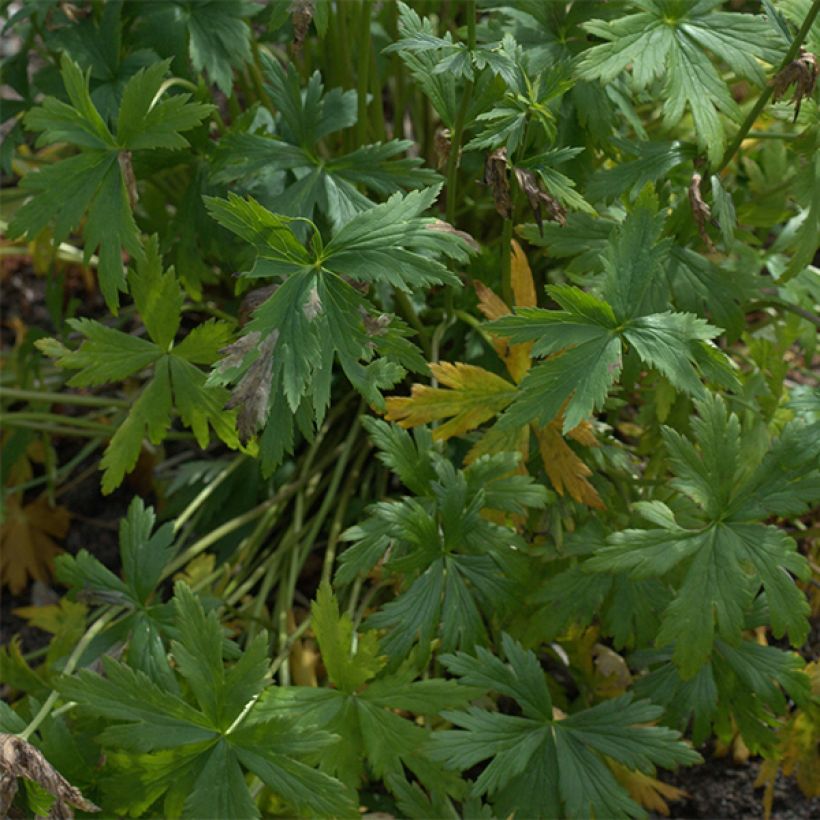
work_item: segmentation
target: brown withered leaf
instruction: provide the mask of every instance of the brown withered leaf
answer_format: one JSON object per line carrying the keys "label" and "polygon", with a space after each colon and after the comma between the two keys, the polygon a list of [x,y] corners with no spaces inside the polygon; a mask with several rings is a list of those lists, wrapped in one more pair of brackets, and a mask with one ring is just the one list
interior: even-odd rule
{"label": "brown withered leaf", "polygon": [[450,130],[445,128],[438,128],[435,133],[434,138],[434,146],[436,157],[437,170],[443,170],[446,166],[448,161],[452,143]]}
{"label": "brown withered leaf", "polygon": [[20,493],[13,493],[6,496],[4,521],[0,529],[0,582],[5,583],[14,595],[22,592],[30,578],[46,582],[50,579],[54,557],[62,551],[54,539],[63,539],[68,531],[70,516],[68,510],[61,506],[51,506],[45,493],[32,502],[23,506]]}
{"label": "brown withered leaf", "polygon": [[666,801],[679,801],[689,796],[685,791],[637,770],[631,770],[611,759],[606,760],[616,778],[626,789],[632,798],[647,810],[658,813],[664,816],[669,816],[670,810]]}
{"label": "brown withered leaf", "polygon": [[489,154],[485,162],[483,183],[489,186],[493,195],[494,202],[497,213],[504,218],[510,218],[512,213],[512,206],[507,166],[507,155],[506,148],[500,148]]}
{"label": "brown withered leaf", "polygon": [[296,53],[300,52],[302,47],[314,14],[314,0],[293,0],[290,8],[294,39],[293,40],[293,49]]}
{"label": "brown withered leaf", "polygon": [[[467,434],[503,411],[514,395],[514,383],[475,365],[437,363],[429,366],[440,387],[415,384],[409,397],[391,397],[387,398],[385,418],[407,428],[431,422],[445,422],[434,429],[432,438],[439,440]],[[592,472],[567,443],[562,435],[563,415],[559,414],[548,426],[524,425],[517,430],[501,431],[492,426],[482,434],[465,457],[465,463],[471,463],[481,456],[508,450],[518,450],[523,457],[518,469],[524,473],[529,450],[530,432],[535,434],[546,472],[559,495],[567,493],[576,501],[600,509],[604,504],[588,479]],[[525,254],[516,241],[512,244],[511,277],[515,302],[521,306],[535,306],[536,293],[531,270]],[[516,385],[525,376],[531,365],[531,343],[511,344],[505,339],[489,335],[492,343]],[[489,320],[510,314],[511,308],[488,287],[480,282],[473,282],[479,298],[479,309]],[[599,446],[590,425],[585,421],[567,434],[581,445],[589,447]]]}
{"label": "brown withered leaf", "polygon": [[119,164],[121,169],[132,211],[136,208],[139,199],[136,180],[133,169],[131,151],[124,150],[118,153],[118,158]]}
{"label": "brown withered leaf", "polygon": [[474,251],[480,251],[480,244],[467,232],[457,229],[450,224],[441,220],[436,219],[426,225],[426,229],[457,236],[464,240]]}
{"label": "brown withered leaf", "polygon": [[2,733],[0,739],[0,815],[6,816],[17,789],[17,778],[21,777],[36,783],[57,798],[49,813],[49,818],[74,818],[71,805],[85,812],[97,812],[101,809],[83,796],[80,790],[73,786],[50,764],[39,750],[17,735]]}
{"label": "brown withered leaf", "polygon": [[533,211],[536,222],[542,235],[544,218],[542,207],[545,209],[548,220],[557,222],[563,227],[566,223],[566,211],[559,201],[541,189],[535,174],[527,169],[514,168],[515,176],[520,188],[524,192]]}
{"label": "brown withered leaf", "polygon": [[[237,429],[241,441],[244,445],[263,427],[267,419],[273,372],[272,361],[273,353],[279,334],[275,329],[258,345],[259,355],[244,374],[235,387],[231,397],[225,406],[228,409],[238,408]],[[258,344],[259,334],[254,331],[221,351],[228,354],[225,359],[220,360],[219,366],[234,357],[236,363],[241,362],[249,351]]]}
{"label": "brown withered leaf", "polygon": [[238,315],[240,325],[243,326],[247,323],[256,309],[268,299],[278,288],[280,284],[276,283],[267,286],[254,289],[245,294],[240,304]]}
{"label": "brown withered leaf", "polygon": [[773,102],[777,101],[783,97],[790,86],[794,85],[793,101],[795,105],[793,121],[797,121],[803,97],[810,97],[814,90],[818,74],[817,57],[812,53],[801,47],[799,56],[782,69],[773,80]]}
{"label": "brown withered leaf", "polygon": [[703,200],[700,188],[702,180],[701,175],[697,172],[692,175],[688,192],[691,209],[700,237],[711,253],[715,251],[715,247],[706,230],[706,223],[712,220],[711,210],[708,204]]}

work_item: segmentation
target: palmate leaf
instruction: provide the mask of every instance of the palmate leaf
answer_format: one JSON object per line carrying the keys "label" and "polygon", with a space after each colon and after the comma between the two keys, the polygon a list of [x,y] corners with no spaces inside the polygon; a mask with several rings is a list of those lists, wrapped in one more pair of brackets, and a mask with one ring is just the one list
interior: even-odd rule
{"label": "palmate leaf", "polygon": [[257,309],[243,336],[211,376],[210,384],[236,383],[231,406],[240,406],[239,426],[248,438],[261,428],[260,449],[264,469],[269,470],[292,444],[293,413],[302,413],[319,425],[327,408],[334,359],[338,361],[349,381],[371,404],[382,405],[382,390],[398,382],[407,367],[424,370],[424,362],[405,337],[409,333],[400,320],[381,314],[354,283],[387,283],[405,291],[434,284],[459,282],[438,258],[444,256],[465,262],[470,246],[468,241],[436,220],[420,216],[437,197],[438,187],[405,195],[395,194],[387,201],[355,216],[324,245],[314,226],[309,249],[293,233],[293,219],[273,214],[253,200],[231,196],[228,200],[208,199],[206,204],[215,219],[253,244],[259,256],[249,277],[276,276],[287,277]]}
{"label": "palmate leaf", "polygon": [[100,288],[110,309],[116,313],[120,291],[125,289],[125,273],[122,260],[122,249],[139,258],[142,251],[129,197],[131,151],[160,148],[175,150],[189,146],[182,133],[199,124],[213,110],[211,105],[189,102],[190,94],[183,94],[155,101],[170,61],[157,62],[133,75],[124,87],[117,122],[116,136],[111,132],[92,101],[89,91],[89,77],[64,53],[61,63],[61,74],[70,104],[50,96],[26,115],[25,122],[29,129],[42,132],[37,145],[66,142],[81,149],[80,153],[24,177],[20,186],[33,196],[15,214],[9,228],[11,236],[27,235],[31,239],[50,223],[54,223],[54,242],[59,244],[77,227],[86,214],[84,255],[86,264],[98,246]]}
{"label": "palmate leaf", "polygon": [[714,11],[719,2],[709,0],[693,3],[674,0],[636,0],[633,4],[641,11],[610,21],[592,20],[582,25],[589,33],[607,41],[583,51],[577,72],[581,78],[609,83],[631,65],[633,84],[639,89],[646,88],[654,79],[663,77],[664,123],[669,128],[678,125],[688,107],[692,115],[695,134],[699,144],[706,149],[711,163],[716,166],[725,148],[726,134],[721,114],[738,121],[739,110],[726,83],[712,61],[711,55],[717,56],[737,74],[760,85],[765,82],[765,73],[757,60],[775,63],[781,60],[785,46],[763,16]]}
{"label": "palmate leaf", "polygon": [[797,514],[820,496],[820,473],[816,467],[820,448],[816,428],[792,422],[753,473],[748,466],[755,458],[751,445],[743,446],[738,420],[718,397],[708,397],[697,403],[700,417],[693,426],[698,447],[672,430],[663,431],[675,476],[672,484],[700,507],[701,521],[687,529],[679,525],[670,509],[660,501],[639,502],[640,513],[658,527],[651,529],[632,529],[611,535],[608,546],[599,550],[585,566],[592,570],[628,572],[634,578],[662,577],[674,571],[681,579],[675,597],[665,610],[656,643],[674,643],[674,658],[684,678],[693,677],[710,657],[716,635],[731,645],[739,639],[747,611],[761,586],[766,598],[775,636],[787,634],[794,645],[801,645],[807,633],[808,603],[791,576],[808,577],[809,567],[793,540],[778,528],[757,522],[779,512]]}
{"label": "palmate leaf", "polygon": [[298,74],[292,64],[285,69],[275,59],[263,57],[268,92],[279,112],[276,137],[246,132],[226,134],[218,146],[216,180],[227,181],[241,180],[252,181],[257,174],[272,167],[290,173],[290,181],[281,192],[266,197],[266,204],[278,213],[313,219],[317,208],[337,227],[374,204],[358,189],[361,185],[378,194],[389,195],[404,190],[419,188],[435,183],[440,177],[433,170],[422,168],[421,158],[401,157],[412,145],[411,141],[395,139],[383,144],[364,145],[347,154],[325,158],[317,145],[325,136],[355,124],[357,116],[356,92],[335,89],[325,93],[318,71],[312,75],[304,92]]}
{"label": "palmate leaf", "polygon": [[[516,395],[515,385],[484,368],[460,363],[431,363],[428,368],[442,387],[414,384],[410,397],[388,397],[385,418],[407,428],[442,421],[432,432],[432,440],[443,440],[470,432],[486,421],[493,419],[507,407]],[[524,424],[519,428],[506,431],[493,427],[484,432],[465,457],[465,463],[470,464],[482,456],[509,450],[520,452],[525,463],[529,454],[530,429],[535,436],[545,469],[556,491],[561,495],[566,491],[577,501],[598,507],[603,503],[587,478],[592,473],[565,441],[561,433],[562,418],[558,417],[545,426]],[[536,304],[535,286],[527,259],[517,242],[512,242],[511,281],[515,305],[531,306]],[[494,347],[516,384],[525,377],[531,366],[532,343],[510,344],[502,338],[491,336]],[[479,298],[479,310],[489,319],[497,319],[512,313],[505,302],[481,282],[475,282]],[[585,422],[569,432],[569,436],[585,446],[596,446],[596,439]]]}
{"label": "palmate leaf", "polygon": [[734,646],[717,639],[711,659],[694,676],[685,680],[671,658],[672,649],[643,651],[632,656],[635,665],[650,671],[636,679],[635,688],[637,696],[648,696],[666,708],[665,722],[683,731],[690,729],[695,744],[700,744],[714,732],[727,740],[739,728],[744,741],[754,753],[769,752],[774,741],[772,727],[775,715],[782,715],[788,708],[789,699],[802,706],[810,696],[810,683],[803,669],[804,663],[796,654],[745,640]]}
{"label": "palmate leaf", "polygon": [[604,702],[561,719],[556,717],[543,671],[535,655],[504,634],[502,643],[507,662],[479,647],[474,656],[461,652],[441,657],[442,662],[465,683],[515,699],[521,708],[520,717],[488,711],[474,706],[465,711],[447,711],[443,715],[458,728],[435,733],[432,755],[457,770],[466,770],[485,760],[491,760],[473,784],[473,793],[491,796],[500,814],[506,814],[514,806],[528,817],[569,816],[644,816],[640,808],[628,796],[604,761],[609,757],[629,769],[652,775],[656,765],[667,767],[698,762],[701,756],[680,742],[678,732],[647,724],[661,716],[662,708],[626,695]]}
{"label": "palmate leaf", "polygon": [[[437,634],[446,650],[487,643],[487,621],[509,611],[515,600],[515,584],[522,565],[521,540],[512,527],[492,523],[481,510],[520,515],[546,504],[546,491],[529,477],[514,473],[518,458],[511,452],[480,458],[466,469],[457,471],[440,456],[431,459],[436,478],[420,497],[373,504],[369,509],[369,517],[343,534],[344,539],[355,543],[341,555],[337,581],[348,581],[374,565],[390,547],[390,555],[383,568],[403,581],[404,591],[368,619],[367,627],[388,630],[380,645],[391,658],[391,668],[407,656],[412,647],[418,643],[424,652]],[[376,442],[393,449],[396,437],[381,436]]]}
{"label": "palmate leaf", "polygon": [[[121,751],[114,763],[115,776],[110,784],[122,809],[143,811],[164,795],[164,816],[205,817],[259,817],[258,811],[249,793],[243,771],[250,770],[277,794],[296,807],[324,816],[350,810],[350,801],[340,782],[303,764],[299,759],[328,745],[334,738],[324,732],[307,730],[280,716],[257,722],[252,715],[244,725],[239,718],[267,684],[267,638],[264,633],[257,636],[231,668],[224,667],[223,638],[215,612],[206,614],[200,602],[182,581],[175,586],[176,629],[179,637],[170,647],[178,672],[188,683],[195,705],[165,690],[142,673],[107,657],[105,661],[106,678],[86,670],[60,682],[60,692],[111,721],[100,737],[102,744]],[[116,774],[117,769],[128,771],[131,778]]]}
{"label": "palmate leaf", "polygon": [[532,355],[549,357],[531,368],[518,386],[518,394],[498,421],[499,430],[510,430],[532,421],[546,426],[563,410],[563,433],[570,431],[601,407],[621,371],[624,346],[631,347],[646,364],[662,372],[676,388],[697,396],[703,392],[699,371],[727,386],[735,383],[730,361],[709,342],[720,330],[692,314],[666,311],[670,295],[665,273],[670,246],[669,240],[661,239],[663,218],[651,193],[642,194],[624,222],[610,233],[602,257],[604,272],[602,298],[567,285],[547,286],[547,292],[562,309],[517,308],[513,316],[503,316],[490,322],[487,330],[516,344],[532,342]]}
{"label": "palmate leaf", "polygon": [[320,769],[338,777],[354,789],[360,786],[368,766],[372,775],[389,783],[396,779],[405,780],[405,766],[431,789],[459,792],[460,780],[424,759],[430,736],[424,729],[400,714],[398,710],[431,716],[442,709],[463,706],[477,691],[450,680],[430,679],[414,682],[416,672],[408,665],[397,673],[386,675],[380,672],[388,659],[382,655],[377,634],[369,631],[355,637],[356,651],[350,651],[355,636],[349,615],[339,615],[338,604],[328,585],[323,583],[312,606],[313,624],[329,679],[339,688],[294,687],[268,691],[255,711],[258,720],[298,711],[303,721],[339,735],[339,742],[323,754]]}
{"label": "palmate leaf", "polygon": [[112,492],[136,463],[144,437],[159,445],[171,425],[173,408],[177,410],[184,424],[191,428],[200,447],[207,447],[211,429],[229,446],[238,447],[233,413],[223,409],[229,395],[223,388],[207,386],[205,374],[195,365],[212,363],[230,338],[230,327],[224,322],[210,321],[197,327],[175,348],[174,341],[181,319],[182,293],[172,268],[163,271],[158,241],[155,235],[149,239],[129,278],[136,305],[150,338],[138,338],[89,319],[70,319],[69,326],[83,336],[83,343],[75,350],[70,350],[52,338],[39,340],[38,347],[65,369],[78,371],[69,380],[69,385],[82,387],[117,382],[138,374],[148,367],[153,367],[152,375],[132,404],[126,417],[114,433],[101,461],[103,471],[102,489],[104,493]]}

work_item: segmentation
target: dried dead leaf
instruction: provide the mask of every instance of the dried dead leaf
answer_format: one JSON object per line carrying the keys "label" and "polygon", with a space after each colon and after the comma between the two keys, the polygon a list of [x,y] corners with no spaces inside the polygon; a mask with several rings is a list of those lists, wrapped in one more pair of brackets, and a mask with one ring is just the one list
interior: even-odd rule
{"label": "dried dead leaf", "polygon": [[16,735],[1,733],[0,738],[0,769],[2,773],[0,780],[0,815],[5,816],[17,790],[17,778],[21,777],[37,783],[57,799],[49,814],[49,818],[70,818],[74,817],[71,805],[86,812],[97,812],[101,809],[83,796],[79,789],[73,786],[50,764],[39,750],[25,740]]}
{"label": "dried dead leaf", "polygon": [[493,197],[496,210],[500,216],[507,219],[511,217],[512,207],[510,188],[507,169],[507,155],[506,148],[500,148],[488,155],[485,162],[484,175],[484,183],[490,187]]}
{"label": "dried dead leaf", "polygon": [[811,96],[815,86],[818,74],[817,57],[812,53],[801,47],[799,56],[780,71],[773,80],[773,101],[777,101],[784,96],[790,86],[794,85],[793,101],[795,105],[793,121],[797,120],[803,98]]}
{"label": "dried dead leaf", "polygon": [[590,469],[566,442],[561,432],[563,417],[559,416],[548,425],[541,428],[533,426],[544,466],[551,483],[559,495],[569,494],[574,500],[597,509],[603,509],[603,503],[594,487],[589,483],[588,478],[592,473]]}
{"label": "dried dead leaf", "polygon": [[48,582],[52,574],[54,557],[62,551],[54,539],[63,539],[68,531],[70,516],[68,510],[61,506],[51,506],[45,494],[38,497],[33,503],[23,505],[19,492],[6,496],[4,519],[0,532],[0,583],[6,584],[13,594],[18,594],[24,590],[30,578]]}
{"label": "dried dead leaf", "polygon": [[533,211],[536,222],[543,236],[543,227],[544,215],[542,211],[542,206],[546,211],[547,219],[557,222],[562,226],[566,224],[566,211],[559,201],[541,189],[536,176],[533,172],[527,169],[515,168],[515,176],[520,188],[525,194]]}
{"label": "dried dead leaf", "polygon": [[[258,346],[259,354],[234,388],[232,396],[225,405],[226,409],[240,408],[237,417],[237,428],[241,442],[245,445],[263,426],[267,418],[273,373],[272,362],[273,353],[279,334],[275,329]],[[241,362],[258,341],[260,334],[254,332],[240,339],[222,350],[227,356],[219,362],[218,367],[227,369]]]}
{"label": "dried dead leaf", "polygon": [[134,210],[138,203],[139,197],[135,175],[133,169],[131,151],[124,150],[119,152],[118,156],[118,160],[128,196],[131,209]]}
{"label": "dried dead leaf", "polygon": [[708,204],[703,200],[700,188],[702,180],[700,173],[693,173],[688,192],[691,209],[700,237],[710,252],[715,252],[715,247],[706,230],[706,223],[712,220],[711,210]]}
{"label": "dried dead leaf", "polygon": [[301,51],[305,38],[314,15],[314,0],[293,0],[290,8],[293,31],[293,49],[296,54]]}

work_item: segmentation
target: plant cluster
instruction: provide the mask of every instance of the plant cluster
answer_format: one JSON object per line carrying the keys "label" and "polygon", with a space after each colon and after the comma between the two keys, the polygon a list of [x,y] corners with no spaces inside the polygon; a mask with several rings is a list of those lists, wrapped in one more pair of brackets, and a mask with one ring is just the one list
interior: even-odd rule
{"label": "plant cluster", "polygon": [[[819,0],[617,0],[613,2],[240,0],[2,2],[12,52],[3,58],[2,269],[6,305],[0,384],[3,474],[0,581],[21,605],[31,581],[53,592],[52,602],[15,611],[50,637],[39,650],[11,638],[0,651],[0,813],[169,817],[356,816],[364,808],[404,817],[643,817],[682,795],[659,771],[700,764],[711,744],[764,758],[759,780],[769,812],[777,773],[794,774],[808,796],[819,796],[817,619],[820,555],[811,510],[820,498],[820,395],[815,378],[820,220]],[[73,511],[60,497],[89,483],[128,507],[119,524],[119,559],[62,549]]]}

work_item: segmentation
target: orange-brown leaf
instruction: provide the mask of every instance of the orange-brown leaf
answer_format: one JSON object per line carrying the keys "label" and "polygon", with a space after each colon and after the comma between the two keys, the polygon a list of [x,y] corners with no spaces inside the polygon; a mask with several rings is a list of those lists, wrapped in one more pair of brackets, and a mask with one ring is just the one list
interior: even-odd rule
{"label": "orange-brown leaf", "polygon": [[564,439],[561,433],[562,420],[560,416],[544,428],[534,428],[544,466],[548,476],[556,491],[561,495],[567,493],[576,501],[601,510],[604,505],[595,489],[587,479],[591,474],[589,467],[577,456]]}
{"label": "orange-brown leaf", "polygon": [[631,770],[611,760],[607,760],[609,765],[618,781],[626,788],[633,800],[639,803],[648,810],[668,816],[670,812],[666,800],[677,801],[687,797],[687,792],[636,770]]}
{"label": "orange-brown leaf", "polygon": [[511,273],[511,282],[515,306],[537,307],[537,297],[533,278],[530,266],[526,256],[520,245],[516,240],[512,240]]}
{"label": "orange-brown leaf", "polygon": [[8,586],[14,595],[22,592],[30,578],[47,582],[51,576],[54,558],[61,550],[54,539],[63,539],[67,533],[70,517],[67,508],[60,506],[52,507],[44,494],[23,507],[19,494],[12,494],[6,497],[5,519],[0,529],[0,581]]}
{"label": "orange-brown leaf", "polygon": [[433,430],[433,439],[445,440],[453,436],[464,434],[497,415],[511,402],[515,395],[515,388],[510,382],[480,367],[461,363],[434,363],[429,366],[433,375],[447,389],[418,384],[414,385],[410,397],[392,397],[387,399],[385,416],[388,420],[397,422],[403,427],[408,428],[436,421],[450,420]]}

